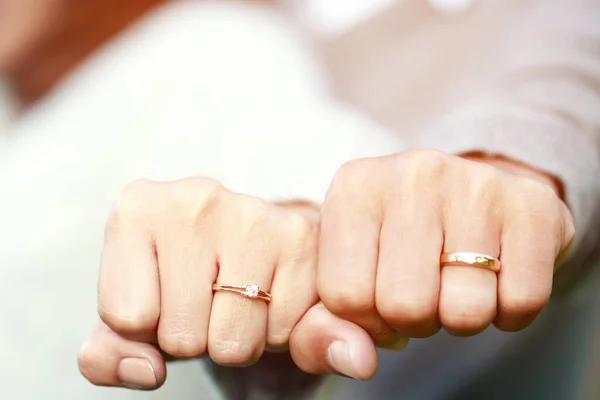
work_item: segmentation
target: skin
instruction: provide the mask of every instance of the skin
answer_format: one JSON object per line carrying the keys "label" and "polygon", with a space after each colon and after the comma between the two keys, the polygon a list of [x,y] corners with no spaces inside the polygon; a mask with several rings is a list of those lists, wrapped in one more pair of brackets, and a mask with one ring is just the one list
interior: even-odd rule
{"label": "skin", "polygon": [[[45,95],[74,68],[96,49],[135,20],[155,6],[168,0],[105,0],[80,1],[76,0],[0,0],[0,74],[8,79],[22,108],[26,108]],[[84,29],[85,35],[80,34]]]}
{"label": "skin", "polygon": [[[302,318],[307,330],[320,325],[330,331],[329,335],[307,337],[320,342],[321,352],[326,352],[333,330],[351,324],[335,317],[319,305],[306,314],[317,302],[316,275],[319,222],[315,212],[302,205],[294,204],[279,205],[229,191],[216,182],[205,178],[191,178],[180,181],[164,183],[146,181],[134,182],[124,190],[107,223],[105,245],[103,250],[99,283],[98,310],[101,321],[81,351],[79,362],[82,373],[94,384],[152,388],[160,386],[165,380],[164,359],[158,349],[175,358],[188,358],[208,355],[221,365],[248,365],[254,363],[266,348],[276,352],[286,349],[292,332]],[[270,303],[246,298],[234,293],[211,291],[212,282],[238,284],[255,283],[274,297]],[[357,353],[371,364],[365,365],[374,371],[376,362],[375,350],[366,332],[353,326],[352,341],[358,343]],[[300,342],[307,338],[297,338],[296,349],[307,349]]]}
{"label": "skin", "polygon": [[[370,379],[377,369],[376,345],[401,350],[407,343],[407,337],[429,337],[442,327],[461,337],[478,333],[492,323],[507,332],[522,329],[532,322],[549,299],[556,257],[567,249],[574,235],[572,217],[561,199],[556,181],[542,172],[512,161],[475,157],[466,158],[434,152],[412,150],[391,156],[353,161],[340,168],[320,212],[302,203],[275,204],[228,191],[216,182],[201,177],[168,183],[140,181],[126,187],[108,222],[99,283],[99,323],[80,351],[79,364],[82,374],[94,384],[145,389],[158,388],[166,378],[165,354],[177,358],[208,356],[225,365],[251,365],[265,350],[280,351],[288,347],[294,362],[304,371],[315,374],[336,373],[359,379]],[[0,74],[7,76],[22,107],[27,107],[42,97],[99,46],[163,0],[102,0],[81,2],[73,0],[0,0]],[[438,267],[439,253],[458,250],[480,252],[501,257],[504,266],[499,274],[467,267]],[[274,295],[269,307],[264,302],[210,290],[213,281],[239,283],[256,282]]]}
{"label": "skin", "polygon": [[[153,286],[141,285],[139,291],[126,292],[138,296],[144,292],[153,299],[147,305],[137,299],[128,303],[120,298],[104,295],[98,311],[105,322],[99,322],[80,352],[79,363],[82,373],[94,384],[147,389],[158,387],[164,382],[166,371],[164,361],[165,349],[170,353],[170,358],[195,356],[208,353],[221,363],[242,364],[253,362],[261,353],[263,348],[279,351],[285,346],[295,321],[290,309],[297,308],[294,304],[286,305],[284,315],[275,319],[280,328],[271,328],[270,335],[256,328],[253,344],[247,345],[247,330],[231,330],[228,324],[236,320],[235,316],[212,325],[219,333],[240,335],[242,339],[212,335],[212,341],[202,329],[209,326],[209,321],[180,318],[182,314],[177,308],[161,305],[161,320],[170,322],[157,323],[157,302],[156,281]],[[64,78],[98,48],[154,7],[169,0],[93,0],[82,2],[74,0],[0,0],[0,75],[7,80],[20,107],[26,109],[45,96]],[[271,237],[292,238],[304,234],[307,227],[318,225],[318,214],[301,203],[279,206],[238,195],[228,194],[244,201],[229,201],[237,211],[244,209],[251,221],[256,216],[246,208],[252,209],[257,203],[276,222],[278,218],[300,221],[300,228],[290,230],[284,234],[273,229],[264,229]],[[335,317],[320,306],[314,308],[303,321],[309,326],[328,321],[330,334],[317,338],[312,332],[304,337],[322,341],[321,348],[326,350],[328,342],[336,330],[343,331],[353,325]],[[367,334],[359,328],[353,327],[349,331],[351,342],[356,343],[354,349],[367,360],[366,369],[375,372],[376,356]],[[291,254],[288,262],[290,272],[297,263],[310,264],[309,258],[296,260],[311,240],[307,240],[301,248],[282,249],[270,242],[261,242],[263,246],[269,243],[283,254]],[[105,259],[119,258],[119,251],[109,251],[110,242],[119,246],[119,239],[111,240],[120,230],[121,224],[109,224]],[[109,267],[103,267],[105,280],[116,279],[122,287],[138,287],[110,267],[113,263],[108,262]],[[306,269],[304,278],[306,285],[304,299],[315,297],[314,271]],[[242,303],[248,312],[241,317],[252,315],[257,308],[262,310],[262,321],[266,318],[264,305]],[[241,300],[229,294],[220,293],[218,302],[224,307]],[[181,295],[178,301],[169,300],[176,291],[160,287],[167,294],[163,303],[181,306]],[[133,254],[125,253],[120,257],[132,257],[137,260],[146,249],[141,244]],[[128,272],[143,274],[150,282],[154,272],[145,263],[146,269]],[[162,186],[158,193],[186,185],[174,183]],[[116,215],[119,221],[127,220],[128,214],[117,207]],[[249,271],[263,272],[262,281],[269,287],[266,271],[255,268]],[[313,299],[302,307],[307,308],[317,300]],[[166,267],[168,271],[177,274],[178,269]],[[196,192],[187,200],[198,200]],[[123,195],[130,200],[130,189]],[[198,182],[188,184],[197,189]],[[238,240],[243,240],[245,235],[241,232]],[[139,230],[137,240],[143,240]],[[186,301],[200,301],[195,297]],[[272,269],[277,264],[270,260]],[[153,303],[154,308],[143,308]],[[224,252],[234,258],[234,253]],[[167,320],[163,314],[172,315]],[[146,253],[146,261],[152,258]],[[171,274],[161,273],[165,278]],[[162,286],[168,285],[163,279]]]}
{"label": "skin", "polygon": [[[165,380],[165,363],[158,348],[175,357],[194,357],[206,354],[226,365],[247,365],[254,362],[267,347],[277,351],[288,345],[293,360],[300,369],[313,374],[336,373],[363,380],[372,377],[377,367],[376,345],[398,350],[405,347],[409,337],[427,337],[443,327],[455,335],[466,336],[480,332],[492,323],[504,331],[517,331],[529,325],[549,300],[556,258],[570,246],[574,233],[571,213],[558,195],[560,189],[550,176],[509,160],[477,158],[469,159],[427,150],[411,150],[391,156],[352,161],[340,168],[320,212],[302,203],[274,204],[231,193],[214,182],[195,179],[165,184],[146,183],[127,189],[108,226],[100,278],[99,312],[102,321],[83,347],[79,361],[83,375],[98,385],[156,388]],[[439,267],[440,252],[466,250],[499,256],[504,264],[500,273],[469,267]],[[211,282],[257,282],[274,295],[271,305],[234,294],[209,292]],[[130,358],[145,360],[149,364],[126,365]],[[143,380],[149,370],[155,379]],[[215,260],[222,260],[217,276]]]}
{"label": "skin", "polygon": [[[322,225],[319,260],[319,294],[326,307],[336,314],[365,328],[381,343],[398,333],[413,337],[429,337],[442,327],[455,335],[464,336],[476,334],[492,324],[505,331],[517,331],[529,326],[550,298],[556,258],[571,244],[574,232],[571,214],[546,176],[514,164],[498,167],[429,150],[412,150],[394,156],[354,161],[342,167],[332,185],[322,211]],[[444,252],[471,251],[502,258],[502,270],[497,274],[485,269],[451,266],[439,268],[439,255]]]}

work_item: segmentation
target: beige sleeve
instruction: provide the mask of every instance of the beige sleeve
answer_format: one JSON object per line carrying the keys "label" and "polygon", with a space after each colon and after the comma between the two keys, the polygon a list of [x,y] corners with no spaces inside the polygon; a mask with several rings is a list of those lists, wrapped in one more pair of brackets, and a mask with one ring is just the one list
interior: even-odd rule
{"label": "beige sleeve", "polygon": [[422,137],[419,145],[457,153],[473,150],[479,150],[504,155],[526,163],[560,178],[565,186],[567,201],[575,217],[577,234],[570,262],[577,265],[571,271],[580,271],[597,257],[600,235],[600,0],[546,0],[522,3],[522,8],[512,21],[511,34],[502,39],[506,42],[492,45],[509,48],[498,79],[492,90],[449,115],[444,121]]}

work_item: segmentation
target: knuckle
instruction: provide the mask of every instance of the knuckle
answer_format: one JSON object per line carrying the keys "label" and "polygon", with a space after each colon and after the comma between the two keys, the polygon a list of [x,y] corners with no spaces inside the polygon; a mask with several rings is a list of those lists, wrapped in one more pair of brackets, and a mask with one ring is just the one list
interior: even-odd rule
{"label": "knuckle", "polygon": [[374,159],[358,159],[346,162],[337,171],[332,182],[330,190],[330,195],[335,194],[352,194],[362,189],[362,184],[368,181],[370,176],[374,176],[371,174],[374,164]]}
{"label": "knuckle", "polygon": [[269,203],[259,198],[239,194],[237,207],[238,205],[239,217],[238,224],[240,230],[250,237],[263,234],[268,227],[272,208]]}
{"label": "knuckle", "polygon": [[314,221],[300,213],[294,212],[287,214],[285,226],[286,232],[292,237],[296,239],[296,242],[305,243],[309,243],[316,242],[317,238],[318,226]]}
{"label": "knuckle", "polygon": [[139,199],[144,196],[148,194],[149,191],[153,190],[157,183],[151,180],[147,179],[137,179],[132,181],[125,185],[121,192],[121,198],[126,199]]}
{"label": "knuckle", "polygon": [[449,156],[437,150],[425,149],[410,149],[401,153],[396,157],[395,168],[400,172],[403,179],[410,187],[422,187],[430,185],[433,182],[439,181],[442,176],[448,172]]}
{"label": "knuckle", "polygon": [[513,316],[521,316],[534,315],[544,308],[544,307],[548,302],[550,297],[550,293],[540,293],[532,294],[534,293],[513,292],[513,293],[502,295],[500,306],[504,313]]}
{"label": "knuckle", "polygon": [[357,290],[351,287],[342,285],[337,285],[325,291],[321,291],[321,299],[329,311],[337,315],[360,314],[358,315],[375,312],[375,302],[371,293],[366,293],[361,290]]}
{"label": "knuckle", "polygon": [[353,181],[357,176],[359,176],[362,170],[366,160],[358,160],[352,160],[344,163],[338,170],[335,177],[337,181],[345,182],[349,181]]}
{"label": "knuckle", "polygon": [[548,232],[552,232],[558,235],[564,231],[565,227],[565,222],[562,202],[551,187],[543,183],[527,178],[521,179],[519,190],[516,190],[511,199],[512,208],[511,210],[514,216],[518,216],[517,220],[529,231],[539,232],[545,234]]}
{"label": "knuckle", "polygon": [[417,165],[422,169],[433,171],[438,171],[446,166],[448,159],[448,155],[440,151],[432,149],[409,149],[399,154],[398,160],[404,165]]}
{"label": "knuckle", "polygon": [[138,316],[125,316],[110,312],[103,308],[99,307],[98,312],[101,320],[116,333],[128,335],[134,335],[148,332],[154,329],[157,317],[153,315],[145,314],[141,314]]}
{"label": "knuckle", "polygon": [[545,208],[551,210],[558,210],[559,203],[559,199],[555,191],[547,184],[533,180],[531,180],[532,192],[535,192],[535,197],[540,204]]}
{"label": "knuckle", "polygon": [[441,319],[442,327],[449,333],[454,336],[465,337],[474,336],[480,333],[490,326],[491,322],[486,319],[479,317],[464,317],[456,316],[456,319],[452,316],[446,316]]}
{"label": "knuckle", "polygon": [[481,164],[476,164],[478,165],[470,166],[466,173],[470,178],[469,186],[470,188],[471,201],[476,205],[482,205],[487,206],[497,204],[499,197],[499,189],[501,186],[500,174],[492,167]]}
{"label": "knuckle", "polygon": [[278,348],[284,348],[288,345],[292,330],[291,328],[280,328],[275,332],[269,333],[267,340],[268,346]]}
{"label": "knuckle", "polygon": [[435,317],[437,305],[428,298],[424,297],[414,297],[409,298],[402,296],[392,296],[383,300],[378,300],[377,305],[378,312],[385,321],[394,326],[409,326],[407,327],[417,326]]}
{"label": "knuckle", "polygon": [[255,360],[257,351],[254,346],[247,342],[237,340],[219,339],[210,343],[209,352],[212,359],[219,364],[224,365],[245,365]]}
{"label": "knuckle", "polygon": [[109,217],[107,227],[109,229],[115,229],[124,224],[130,222],[135,223],[144,218],[147,202],[146,200],[154,188],[156,183],[152,181],[144,179],[140,179],[131,182],[123,188],[117,200],[114,204]]}
{"label": "knuckle", "polygon": [[518,196],[515,196],[515,202],[519,208],[525,211],[538,210],[542,213],[546,213],[550,210],[556,210],[558,203],[556,194],[551,187],[541,182],[528,178],[524,178],[520,180],[520,190],[518,190]]}
{"label": "knuckle", "polygon": [[[378,209],[382,200],[387,194],[389,190],[388,184],[390,175],[388,171],[389,158],[367,158],[350,161],[341,166],[334,177],[321,208],[321,214],[322,220],[330,220],[345,213],[371,213]],[[365,196],[366,192],[370,196]]]}
{"label": "knuckle", "polygon": [[440,313],[440,320],[445,328],[457,331],[477,331],[490,324],[493,314],[488,310],[480,310],[476,308],[472,308],[457,310],[448,310]]}
{"label": "knuckle", "polygon": [[184,220],[194,224],[200,220],[210,212],[225,192],[225,188],[218,182],[209,178],[203,177],[191,177],[179,181],[174,184],[171,194],[171,201],[176,205]]}
{"label": "knuckle", "polygon": [[206,338],[200,336],[189,332],[177,332],[179,333],[159,334],[158,338],[159,344],[162,350],[174,357],[181,358],[190,358],[197,357],[204,354],[206,351],[206,344],[207,346]]}

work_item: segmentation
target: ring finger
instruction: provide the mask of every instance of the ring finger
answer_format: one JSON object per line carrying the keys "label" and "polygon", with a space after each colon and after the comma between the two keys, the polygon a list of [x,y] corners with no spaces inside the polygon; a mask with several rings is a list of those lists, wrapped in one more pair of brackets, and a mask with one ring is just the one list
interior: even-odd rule
{"label": "ring finger", "polygon": [[[460,266],[446,265],[441,268],[441,281],[439,307],[439,316],[442,326],[450,333],[460,336],[466,336],[475,334],[485,329],[495,319],[497,303],[497,277],[495,272],[487,269],[470,266]],[[494,215],[485,210],[478,210],[473,206],[461,202],[454,206],[450,216],[446,218],[445,239],[443,253],[462,252],[471,252],[484,254],[496,258],[500,255],[500,227],[489,217],[480,217]]]}
{"label": "ring finger", "polygon": [[[229,212],[220,226],[218,255],[219,271],[216,282],[221,284],[242,286],[257,285],[261,291],[270,292],[271,285],[277,258],[273,241],[278,239],[269,237],[268,221],[264,207],[268,207],[259,200],[235,195],[235,201],[239,201],[240,207],[236,205],[227,209],[236,211]],[[247,365],[257,360],[264,350],[266,343],[266,333],[268,304],[265,300],[246,297],[238,293],[223,291],[216,291],[213,296],[208,333],[208,352],[212,359],[220,365]]]}

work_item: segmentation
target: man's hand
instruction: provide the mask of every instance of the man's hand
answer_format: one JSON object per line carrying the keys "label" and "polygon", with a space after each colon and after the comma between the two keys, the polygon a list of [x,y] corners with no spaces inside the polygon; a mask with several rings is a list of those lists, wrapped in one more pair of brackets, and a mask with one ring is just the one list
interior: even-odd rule
{"label": "man's hand", "polygon": [[[354,322],[368,331],[378,344],[385,346],[402,340],[401,336],[426,337],[434,334],[442,327],[456,335],[474,335],[493,323],[501,330],[517,331],[529,325],[547,302],[550,296],[556,257],[572,242],[574,234],[572,215],[548,182],[526,174],[429,150],[411,150],[392,156],[352,161],[340,169],[331,186],[322,210],[318,276],[318,292],[327,309],[343,319]],[[446,252],[471,252],[482,253],[501,259],[502,266],[498,275],[490,270],[459,266],[440,267],[440,255]]]}

